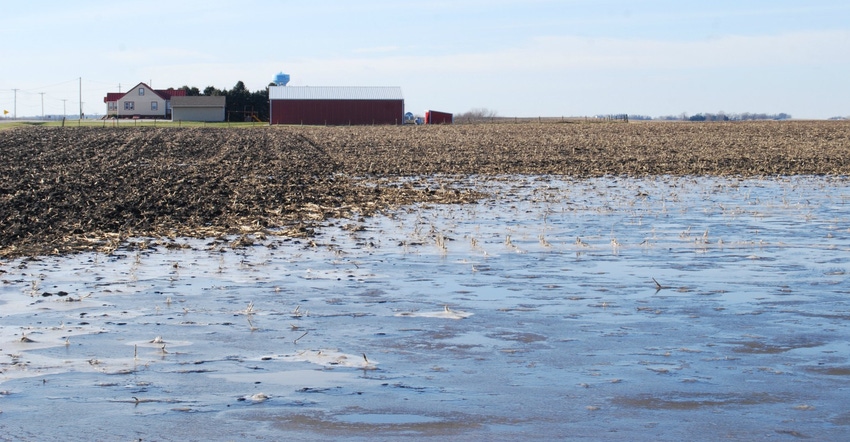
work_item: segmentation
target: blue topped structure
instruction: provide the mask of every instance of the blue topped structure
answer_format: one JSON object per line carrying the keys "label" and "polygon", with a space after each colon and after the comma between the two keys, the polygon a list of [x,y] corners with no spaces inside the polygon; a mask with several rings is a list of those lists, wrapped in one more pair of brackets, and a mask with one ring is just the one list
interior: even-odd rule
{"label": "blue topped structure", "polygon": [[290,80],[290,76],[291,75],[280,72],[275,77],[274,83],[278,86],[286,86],[287,84]]}

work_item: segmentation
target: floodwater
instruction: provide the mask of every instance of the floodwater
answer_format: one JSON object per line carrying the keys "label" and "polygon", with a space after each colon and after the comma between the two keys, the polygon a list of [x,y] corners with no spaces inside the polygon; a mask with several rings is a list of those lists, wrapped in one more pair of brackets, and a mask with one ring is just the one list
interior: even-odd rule
{"label": "floodwater", "polygon": [[727,178],[609,178],[585,180],[513,176],[487,180],[479,177],[457,179],[456,185],[475,186],[493,195],[477,204],[410,207],[373,218],[332,221],[313,239],[257,238],[253,246],[232,249],[225,240],[149,240],[149,247],[98,254],[6,261],[0,268],[0,440],[385,440],[407,438],[450,440],[561,439],[638,440],[842,440],[850,433],[850,180],[833,177],[792,177],[755,180]]}

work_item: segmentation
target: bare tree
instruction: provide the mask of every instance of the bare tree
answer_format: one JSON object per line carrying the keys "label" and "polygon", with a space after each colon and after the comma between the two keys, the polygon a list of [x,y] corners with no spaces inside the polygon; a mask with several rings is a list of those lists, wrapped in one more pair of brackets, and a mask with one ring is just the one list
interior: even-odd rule
{"label": "bare tree", "polygon": [[473,108],[466,112],[458,114],[454,117],[455,122],[471,123],[491,121],[498,116],[497,111],[484,108]]}

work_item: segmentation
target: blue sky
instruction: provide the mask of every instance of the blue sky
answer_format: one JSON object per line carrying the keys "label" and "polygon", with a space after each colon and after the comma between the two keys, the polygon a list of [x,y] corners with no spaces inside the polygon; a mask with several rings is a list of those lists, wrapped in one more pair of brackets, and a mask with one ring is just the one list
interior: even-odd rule
{"label": "blue sky", "polygon": [[715,0],[702,2],[668,1],[574,0],[288,1],[252,0],[40,1],[2,0],[0,19],[0,107],[11,112],[17,88],[17,116],[41,114],[43,97],[45,113],[62,114],[63,101],[70,114],[79,106],[80,77],[85,113],[105,113],[104,94],[145,82],[156,88],[188,86],[229,89],[242,80],[250,91],[263,89],[280,70],[291,75],[290,86],[401,86],[407,110],[420,114],[429,109],[459,113],[474,108],[486,108],[504,116],[577,116],[617,113],[657,116],[717,112],[787,112],[795,118],[825,118],[850,115],[850,6],[846,0]]}

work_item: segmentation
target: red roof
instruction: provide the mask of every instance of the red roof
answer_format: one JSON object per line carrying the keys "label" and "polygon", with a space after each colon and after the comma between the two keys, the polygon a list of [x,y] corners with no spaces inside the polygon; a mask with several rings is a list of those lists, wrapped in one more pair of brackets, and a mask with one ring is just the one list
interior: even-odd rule
{"label": "red roof", "polygon": [[126,94],[127,93],[121,93],[109,92],[104,99],[104,103],[111,102],[117,102],[120,98]]}
{"label": "red roof", "polygon": [[[162,98],[168,101],[171,97],[178,96],[186,96],[186,91],[182,89],[176,89],[170,88],[166,89],[154,90],[152,91]],[[113,102],[117,102],[130,91],[126,92],[108,92],[104,99],[104,103]],[[146,88],[151,89],[150,87],[143,83],[140,83],[140,85],[144,85]],[[133,88],[129,89],[131,90],[135,89],[138,85]]]}
{"label": "red roof", "polygon": [[175,96],[186,96],[186,91],[183,89],[176,89],[170,88],[166,90],[156,90],[154,91],[164,98],[168,99]]}

